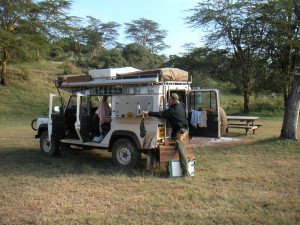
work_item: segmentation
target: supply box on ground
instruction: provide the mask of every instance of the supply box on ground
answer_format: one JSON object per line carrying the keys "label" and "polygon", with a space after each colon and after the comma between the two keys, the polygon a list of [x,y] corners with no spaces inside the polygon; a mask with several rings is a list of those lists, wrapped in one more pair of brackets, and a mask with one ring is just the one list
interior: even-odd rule
{"label": "supply box on ground", "polygon": [[[182,170],[180,165],[180,161],[178,160],[170,160],[169,163],[169,171],[170,177],[181,177],[182,175]],[[188,163],[188,169],[190,176],[194,176],[195,174],[194,160],[189,160]]]}

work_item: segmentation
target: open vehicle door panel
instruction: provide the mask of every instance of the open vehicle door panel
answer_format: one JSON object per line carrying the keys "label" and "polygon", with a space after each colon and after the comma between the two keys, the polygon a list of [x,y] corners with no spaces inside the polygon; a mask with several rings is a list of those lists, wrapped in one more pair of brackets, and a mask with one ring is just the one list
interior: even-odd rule
{"label": "open vehicle door panel", "polygon": [[61,96],[57,94],[50,94],[49,105],[49,113],[48,136],[49,140],[59,140],[64,138],[65,136],[65,120],[63,112],[63,105],[62,96]]}
{"label": "open vehicle door panel", "polygon": [[90,141],[91,123],[91,111],[90,96],[88,96],[81,94],[77,94],[77,102],[76,117],[75,128],[79,138],[81,142],[85,142]]}
{"label": "open vehicle door panel", "polygon": [[220,125],[220,117],[219,106],[220,108],[219,91],[216,89],[203,89],[201,90],[193,90],[189,91],[187,109],[188,109],[188,113],[189,127],[190,135],[195,136],[221,138]]}

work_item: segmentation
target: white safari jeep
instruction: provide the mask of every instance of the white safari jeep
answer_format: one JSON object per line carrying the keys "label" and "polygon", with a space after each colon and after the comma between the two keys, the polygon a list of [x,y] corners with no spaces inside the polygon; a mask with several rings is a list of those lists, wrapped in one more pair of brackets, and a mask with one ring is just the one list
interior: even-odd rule
{"label": "white safari jeep", "polygon": [[[114,164],[124,168],[133,168],[139,165],[141,158],[141,153],[147,154],[147,162],[153,161],[153,157],[163,164],[160,154],[161,148],[169,143],[171,130],[169,124],[163,119],[152,117],[139,117],[140,111],[159,111],[164,110],[168,107],[167,100],[170,95],[175,92],[180,96],[180,101],[185,105],[187,117],[190,125],[189,132],[191,136],[214,137],[219,139],[226,126],[226,115],[220,107],[219,91],[215,89],[205,89],[193,90],[186,71],[174,68],[167,68],[141,71],[130,67],[122,68],[91,70],[88,75],[68,75],[59,77],[56,83],[58,93],[50,95],[48,116],[44,118],[38,118],[32,121],[32,128],[37,130],[36,138],[40,138],[40,149],[47,155],[52,156],[60,152],[60,146],[79,146],[85,148],[106,149],[111,152]],[[110,123],[103,124],[104,137],[101,142],[93,141],[95,127],[99,126],[99,122],[93,120],[97,104],[93,104],[95,98],[101,98],[107,95],[111,106]],[[69,100],[64,104],[66,93]]]}

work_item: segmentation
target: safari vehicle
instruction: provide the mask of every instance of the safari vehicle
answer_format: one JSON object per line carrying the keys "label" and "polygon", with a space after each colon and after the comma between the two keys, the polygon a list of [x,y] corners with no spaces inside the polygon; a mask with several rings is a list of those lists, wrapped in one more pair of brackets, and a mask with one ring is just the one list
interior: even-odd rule
{"label": "safari vehicle", "polygon": [[[159,160],[161,147],[170,141],[171,128],[165,119],[153,117],[140,117],[140,111],[160,111],[168,108],[167,101],[169,96],[175,92],[180,96],[180,100],[185,106],[190,128],[190,136],[196,136],[220,138],[222,133],[226,127],[223,110],[220,108],[219,91],[215,89],[205,89],[195,90],[191,88],[191,82],[186,71],[174,68],[166,68],[142,71],[129,67],[122,68],[91,70],[88,75],[68,75],[57,78],[56,85],[58,93],[50,94],[48,117],[35,119],[33,129],[37,130],[35,137],[40,139],[40,149],[47,155],[52,156],[58,154],[61,146],[78,146],[89,149],[105,149],[111,152],[113,161],[117,166],[125,168],[133,168],[139,165],[142,153],[153,158],[153,154]],[[105,134],[101,142],[93,142],[93,120],[96,108],[92,104],[92,98],[108,96],[111,106],[110,122],[102,125]],[[63,100],[66,92],[69,97],[65,105]]]}

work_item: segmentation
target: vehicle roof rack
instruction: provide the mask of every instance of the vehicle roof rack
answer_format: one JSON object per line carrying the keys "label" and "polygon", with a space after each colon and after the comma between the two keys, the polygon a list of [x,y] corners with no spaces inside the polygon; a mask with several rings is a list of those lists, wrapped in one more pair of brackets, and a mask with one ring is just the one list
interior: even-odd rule
{"label": "vehicle roof rack", "polygon": [[186,85],[192,83],[188,79],[188,72],[175,68],[164,68],[162,69],[156,69],[152,70],[138,71],[123,73],[116,73],[116,76],[99,76],[99,77],[82,74],[76,75],[70,75],[60,76],[55,82],[55,86],[59,89],[61,89],[71,93],[87,93],[87,92],[91,95],[102,95],[125,94],[136,94],[136,92],[129,91],[130,87],[135,90],[139,90],[143,86],[149,86],[160,84],[166,84],[170,85],[173,84],[180,85],[178,84]]}

